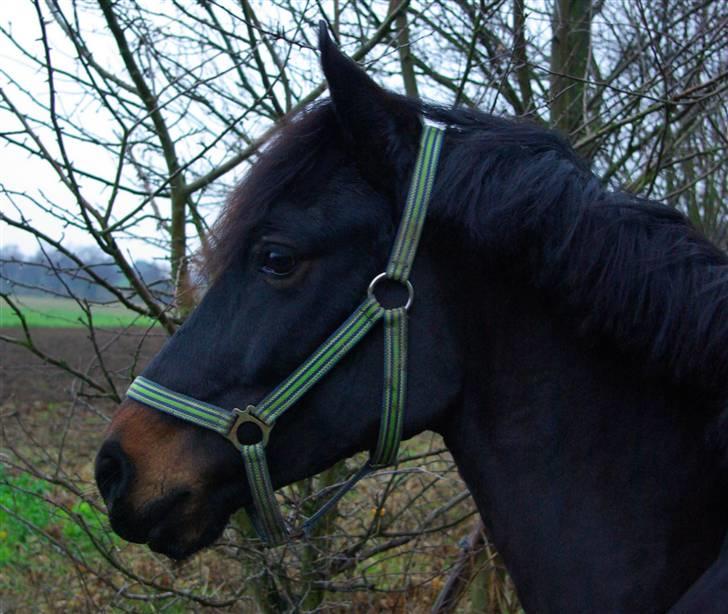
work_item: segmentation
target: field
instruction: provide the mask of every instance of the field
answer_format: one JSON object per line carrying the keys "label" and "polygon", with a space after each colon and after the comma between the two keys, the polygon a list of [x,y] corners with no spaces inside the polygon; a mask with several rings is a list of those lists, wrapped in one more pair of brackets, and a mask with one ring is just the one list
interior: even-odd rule
{"label": "field", "polygon": [[[91,572],[84,578],[81,561],[91,567],[102,563],[92,541],[95,537],[114,545],[103,515],[96,508],[60,487],[29,472],[18,470],[18,458],[23,458],[49,477],[54,468],[60,468],[58,476],[86,492],[90,491],[94,455],[106,423],[104,416],[112,411],[113,402],[96,398],[93,412],[83,411],[73,400],[74,378],[55,367],[41,361],[24,347],[0,341],[0,423],[2,430],[0,441],[0,612],[31,612],[90,611],[90,603],[102,609],[110,602],[110,596]],[[81,312],[74,312],[67,301],[31,299],[26,307],[40,325],[31,329],[34,344],[42,351],[72,368],[95,376],[97,359],[84,329],[74,320]],[[162,334],[149,334],[142,328],[126,330],[103,328],[96,331],[98,346],[105,361],[121,382],[139,341],[143,339],[141,361],[158,349],[163,341]],[[21,338],[20,328],[0,328],[0,337]],[[129,320],[129,315],[117,308],[109,311],[108,317]],[[49,322],[61,323],[65,328],[49,328]],[[63,454],[60,464],[49,456]],[[49,313],[33,312],[48,305]],[[82,528],[85,523],[93,538]]]}
{"label": "field", "polygon": [[[50,612],[83,611],[175,612],[212,611],[210,606],[227,604],[226,612],[260,612],[260,579],[261,570],[280,587],[280,554],[261,551],[240,518],[227,530],[219,545],[180,565],[153,554],[145,547],[124,542],[111,533],[93,481],[93,458],[116,402],[78,393],[78,379],[42,361],[22,347],[0,341],[0,613],[33,611]],[[345,574],[333,583],[346,588],[314,595],[313,612],[428,611],[461,552],[459,542],[472,526],[472,511],[466,499],[441,516],[446,525],[459,516],[465,519],[443,532],[426,535],[366,559],[354,574]],[[28,306],[45,325],[31,327],[34,345],[53,359],[95,380],[103,377],[98,364],[102,359],[109,379],[121,397],[130,377],[159,349],[166,338],[159,327],[99,328],[91,343],[89,331],[75,324],[80,313],[56,301],[29,301]],[[448,458],[440,453],[425,461],[429,450],[442,448],[442,443],[427,434],[409,444],[405,452],[419,458],[412,467],[425,466],[427,472],[369,479],[346,498],[342,518],[377,524],[392,519],[395,527],[411,527],[463,490]],[[518,612],[512,586],[503,579],[502,567],[493,565],[495,553],[487,552],[482,583],[501,605],[499,612]],[[305,547],[289,551],[291,590],[295,593],[306,579],[300,575],[304,561],[316,561],[318,550]],[[0,336],[20,338],[22,331],[17,327],[0,329]],[[383,485],[389,483],[397,486],[378,509]],[[108,314],[128,323],[130,316],[117,308]],[[344,547],[329,537],[322,550]],[[471,607],[477,598],[471,594],[469,612],[494,611]],[[319,482],[293,490],[321,487]],[[51,321],[63,323],[63,328],[48,326]],[[429,480],[436,473],[446,479]]]}
{"label": "field", "polygon": [[[75,301],[67,298],[38,296],[24,296],[15,298],[14,302],[19,308],[29,327],[36,328],[78,328],[87,326],[88,318],[82,307]],[[106,305],[93,305],[91,312],[94,326],[104,328],[110,327],[141,326],[148,326],[153,322],[117,303]],[[0,304],[0,328],[20,327],[20,319],[17,315],[3,300]]]}

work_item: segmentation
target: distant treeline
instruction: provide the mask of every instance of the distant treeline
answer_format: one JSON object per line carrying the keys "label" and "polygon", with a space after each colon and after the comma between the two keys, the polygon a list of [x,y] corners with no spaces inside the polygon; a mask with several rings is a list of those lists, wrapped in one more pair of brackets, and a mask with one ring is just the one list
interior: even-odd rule
{"label": "distant treeline", "polygon": [[[0,250],[0,291],[4,293],[23,295],[54,295],[79,298],[95,301],[111,300],[113,295],[103,286],[108,285],[124,291],[129,288],[126,278],[113,260],[98,249],[92,248],[83,248],[76,252],[84,266],[80,266],[65,254],[55,250],[38,251],[32,256],[24,255],[16,246],[2,246]],[[155,262],[144,260],[136,260],[133,264],[138,275],[157,297],[171,296],[172,286],[168,268]]]}

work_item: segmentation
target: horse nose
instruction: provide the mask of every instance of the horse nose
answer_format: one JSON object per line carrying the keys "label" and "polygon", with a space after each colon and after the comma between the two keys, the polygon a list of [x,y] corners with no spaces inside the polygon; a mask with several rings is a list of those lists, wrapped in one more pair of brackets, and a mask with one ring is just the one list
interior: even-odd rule
{"label": "horse nose", "polygon": [[97,455],[95,465],[95,480],[110,513],[115,502],[121,499],[127,491],[134,475],[133,465],[117,441],[110,440],[104,443]]}

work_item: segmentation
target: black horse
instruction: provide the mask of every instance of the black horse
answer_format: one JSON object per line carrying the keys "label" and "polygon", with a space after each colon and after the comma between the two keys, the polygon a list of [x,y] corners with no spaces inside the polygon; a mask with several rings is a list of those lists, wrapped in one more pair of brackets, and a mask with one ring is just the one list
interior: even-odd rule
{"label": "black horse", "polygon": [[[718,558],[728,526],[727,456],[728,428],[728,258],[673,209],[623,193],[607,191],[562,138],[540,127],[473,111],[433,107],[381,90],[322,33],[320,54],[331,97],[287,120],[232,197],[215,230],[207,269],[212,282],[201,304],[145,370],[144,375],[170,389],[231,409],[261,398],[305,359],[360,302],[370,280],[383,269],[402,210],[424,118],[448,127],[430,209],[412,278],[418,297],[410,317],[409,378],[404,437],[429,429],[442,434],[529,612],[664,612],[685,596],[678,611],[728,611],[726,570]],[[216,434],[127,400],[117,412],[97,461],[97,479],[116,532],[175,558],[185,557],[216,540],[234,510],[251,502],[242,462],[232,445]],[[278,422],[266,450],[276,488],[310,476],[375,443],[380,420],[382,330],[366,338]]]}

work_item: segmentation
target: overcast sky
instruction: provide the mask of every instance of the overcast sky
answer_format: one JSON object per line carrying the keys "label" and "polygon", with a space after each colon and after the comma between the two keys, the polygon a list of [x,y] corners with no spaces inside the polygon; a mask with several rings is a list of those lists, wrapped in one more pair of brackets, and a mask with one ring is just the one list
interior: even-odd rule
{"label": "overcast sky", "polygon": [[[71,247],[95,245],[87,230],[63,224],[18,194],[24,194],[40,202],[48,201],[67,211],[78,212],[78,205],[67,189],[61,183],[51,165],[3,139],[0,143],[0,187],[16,195],[0,192],[0,206],[5,214],[14,219],[25,216],[31,219],[33,226]],[[0,13],[0,27],[11,34],[13,41],[0,34],[0,86],[18,108],[32,116],[48,116],[30,97],[45,105],[50,97],[46,71],[30,58],[43,58],[44,50],[36,10],[31,1],[13,2],[13,10]],[[60,115],[70,115],[89,133],[103,136],[113,143],[118,142],[117,126],[95,97],[84,95],[80,87],[59,73],[58,69],[67,69],[71,75],[77,72],[76,51],[57,23],[51,18],[45,3],[39,4],[46,17],[46,29],[52,52],[52,59],[56,72],[56,99]],[[82,2],[79,7],[83,34],[96,60],[110,72],[128,81],[127,72],[123,65],[117,48],[98,10],[87,9]],[[78,140],[69,138],[66,145],[74,165],[109,178],[113,177],[117,158],[99,146],[86,145]],[[216,216],[225,191],[245,171],[243,165],[215,182],[205,193],[205,217],[209,224]],[[16,245],[26,254],[34,254],[39,246],[32,235],[4,224],[0,228],[0,246]],[[168,252],[143,241],[119,238],[119,242],[134,259],[166,258]],[[111,194],[110,188],[90,179],[77,176],[83,196],[92,204],[103,207]],[[0,132],[19,140],[24,137],[12,134],[23,129],[16,116],[0,109]],[[112,219],[116,219],[138,205],[143,197],[122,193],[117,198]],[[52,130],[33,123],[33,127],[57,160],[61,159]],[[153,220],[143,220],[133,227],[139,235],[153,239],[161,234]],[[286,16],[264,1],[257,3],[257,11],[270,15],[273,20],[286,21]],[[211,149],[206,155],[211,165],[230,156],[229,142],[226,148]],[[299,56],[309,70],[318,72],[317,63],[306,51]],[[139,186],[138,179],[127,164],[125,168],[127,185]],[[169,201],[159,198],[155,200],[163,215],[169,215]],[[182,161],[186,159],[188,143],[183,139],[177,143]],[[172,129],[184,134],[190,120],[186,118]],[[385,0],[379,0],[375,10],[386,12],[388,4]],[[176,27],[164,21],[166,17],[163,11],[159,15],[161,27]],[[187,59],[202,60],[191,47]],[[248,122],[245,131],[254,134],[260,131]],[[195,232],[190,229],[190,248],[195,249]],[[165,109],[169,118],[175,118],[173,109]],[[67,131],[75,130],[72,124]]]}
{"label": "overcast sky", "polygon": [[[78,206],[49,164],[2,139],[0,145],[0,186],[17,194],[11,198],[5,193],[0,193],[0,206],[5,214],[17,220],[22,215],[30,218],[34,226],[70,247],[90,246],[95,244],[86,230],[59,223],[57,219],[34,206],[17,193],[24,194],[40,201],[46,200],[69,211],[78,211]],[[46,105],[49,97],[46,72],[35,65],[5,36],[0,36],[0,86],[18,108],[35,116],[43,116],[20,88]],[[118,140],[118,135],[114,135],[106,112],[99,109],[97,101],[83,95],[73,81],[56,75],[58,113],[63,115],[71,109],[74,117],[78,117],[87,131],[97,135],[107,135],[112,142]],[[43,53],[37,15],[32,2],[13,2],[13,10],[0,13],[0,25],[20,48],[35,57],[41,58]],[[67,145],[74,164],[79,168],[91,169],[103,176],[113,176],[116,160],[99,147],[85,146],[77,141],[69,140]],[[91,41],[94,58],[112,72],[126,79],[126,72],[121,63],[118,50],[111,36],[84,33],[86,40]],[[74,50],[59,26],[49,19],[46,26],[55,68],[75,73]],[[0,222],[0,246],[16,245],[27,255],[35,253],[39,247],[34,236]],[[166,258],[167,252],[142,241],[120,238],[120,244],[135,259]],[[110,194],[109,188],[81,176],[79,180],[83,195],[94,205],[104,205]],[[15,116],[0,109],[0,133],[7,134],[22,130],[22,125]],[[120,194],[114,209],[114,216],[122,215],[140,202],[140,197]],[[33,128],[56,157],[60,159],[53,132],[35,124]],[[160,235],[156,224],[149,219],[134,226],[141,236],[154,237]],[[97,11],[87,11],[81,15],[82,21],[89,30],[95,26],[94,19],[98,20],[98,30],[103,32],[104,26]],[[169,203],[164,199],[156,199],[163,213],[168,214]],[[136,185],[136,177],[130,173],[126,183]],[[41,2],[42,9],[47,13],[47,7]]]}

